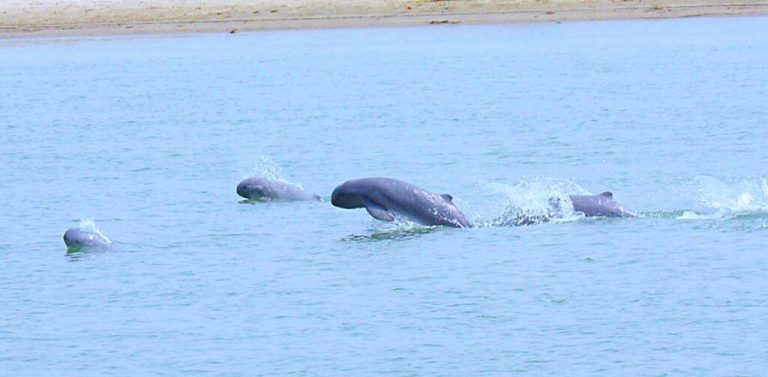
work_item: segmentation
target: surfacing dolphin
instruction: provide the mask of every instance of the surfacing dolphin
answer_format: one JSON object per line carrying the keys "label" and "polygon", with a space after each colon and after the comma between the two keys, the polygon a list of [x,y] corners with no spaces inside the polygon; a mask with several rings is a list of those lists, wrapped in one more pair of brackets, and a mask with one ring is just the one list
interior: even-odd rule
{"label": "surfacing dolphin", "polygon": [[365,208],[372,217],[385,221],[394,221],[396,217],[402,217],[423,225],[442,225],[461,228],[472,227],[461,211],[453,204],[451,195],[432,193],[409,183],[390,178],[375,177],[347,181],[336,187],[332,194],[331,202],[334,206],[347,209]]}
{"label": "surfacing dolphin", "polygon": [[[597,195],[568,195],[571,201],[575,212],[581,212],[587,217],[595,217],[599,216],[608,217],[638,217],[638,214],[625,208],[625,207],[613,199],[613,194],[610,192],[604,192]],[[560,203],[558,198],[552,198],[549,203],[558,210],[560,207]]]}
{"label": "surfacing dolphin", "polygon": [[100,249],[109,247],[113,242],[99,232],[95,230],[84,229],[79,227],[73,227],[66,231],[63,237],[64,242],[68,249],[77,250],[86,248],[91,249]]}
{"label": "surfacing dolphin", "polygon": [[300,187],[287,182],[258,177],[249,177],[239,183],[236,190],[238,195],[249,200],[276,200],[299,201],[314,201],[321,200],[319,196],[307,193]]}

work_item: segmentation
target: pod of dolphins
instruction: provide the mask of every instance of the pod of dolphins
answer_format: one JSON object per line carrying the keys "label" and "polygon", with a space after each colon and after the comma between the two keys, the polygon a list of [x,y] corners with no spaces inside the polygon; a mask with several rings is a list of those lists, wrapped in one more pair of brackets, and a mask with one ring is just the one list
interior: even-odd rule
{"label": "pod of dolphins", "polygon": [[[330,200],[333,206],[345,209],[354,209],[363,208],[375,219],[391,222],[397,219],[403,219],[427,226],[445,226],[459,228],[468,228],[472,226],[461,211],[455,206],[451,195],[431,192],[410,183],[391,178],[373,177],[346,181],[334,189]],[[257,201],[321,201],[320,196],[308,193],[298,186],[283,181],[258,177],[249,177],[240,182],[236,189],[237,194],[245,199]],[[638,217],[637,213],[628,210],[615,200],[609,191],[596,195],[568,195],[574,210],[588,217]],[[72,250],[78,250],[84,248],[107,248],[112,242],[96,231],[77,227],[66,230],[63,238],[67,247]],[[551,198],[548,203],[554,211],[561,211],[560,198]],[[522,225],[528,224],[523,221],[515,224]]]}

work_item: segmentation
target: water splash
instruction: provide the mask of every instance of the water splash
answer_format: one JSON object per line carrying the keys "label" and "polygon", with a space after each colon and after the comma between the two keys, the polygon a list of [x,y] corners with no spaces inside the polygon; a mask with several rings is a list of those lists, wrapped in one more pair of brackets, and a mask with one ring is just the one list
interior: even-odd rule
{"label": "water splash", "polygon": [[[502,198],[493,202],[499,205],[494,209],[495,213],[485,216],[479,216],[474,219],[475,225],[479,227],[498,227],[531,225],[549,222],[564,222],[577,220],[584,217],[573,211],[573,206],[568,195],[577,194],[588,194],[589,192],[579,185],[570,181],[546,177],[537,177],[531,180],[521,181],[513,185],[492,182],[484,183],[483,188]],[[559,201],[560,205],[558,209],[552,206],[552,201]]]}
{"label": "water splash", "polygon": [[282,174],[282,169],[276,161],[270,157],[265,155],[262,155],[259,160],[256,161],[250,175],[255,175],[264,177],[273,180],[288,182],[284,178]]}
{"label": "water splash", "polygon": [[100,230],[92,219],[81,219],[78,226],[80,230],[93,234],[99,238],[105,243],[112,244],[112,240],[109,238]]}
{"label": "water splash", "polygon": [[709,176],[697,176],[692,181],[693,188],[689,193],[693,208],[680,212],[668,212],[675,215],[674,218],[680,220],[721,220],[758,221],[768,218],[768,179],[761,177],[728,182]]}
{"label": "water splash", "polygon": [[[293,182],[283,177],[282,168],[279,163],[272,158],[266,155],[262,155],[255,163],[249,174],[243,178],[254,176],[262,177],[274,181],[276,181],[288,184],[304,189],[303,185],[300,183]],[[247,200],[243,202],[248,202]]]}
{"label": "water splash", "polygon": [[699,205],[703,207],[704,212],[710,212],[714,211],[720,214],[724,217],[730,217],[736,215],[740,215],[760,213],[768,214],[768,180],[761,178],[728,183],[710,176],[699,176],[694,179],[698,185],[696,192],[696,199]]}

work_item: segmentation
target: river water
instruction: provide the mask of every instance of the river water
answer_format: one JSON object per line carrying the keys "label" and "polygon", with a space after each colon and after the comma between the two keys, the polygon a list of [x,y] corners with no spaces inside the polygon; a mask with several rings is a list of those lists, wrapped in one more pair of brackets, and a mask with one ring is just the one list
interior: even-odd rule
{"label": "river water", "polygon": [[[0,376],[241,375],[590,375],[646,376],[765,375],[768,360],[768,17],[638,21],[286,31],[252,33],[0,40],[0,266]],[[475,228],[449,229],[377,222],[363,210],[343,210],[329,205],[330,191],[344,180],[370,176],[396,177],[439,193],[450,193]],[[540,211],[552,195],[607,192],[643,217],[631,219],[582,218],[576,214],[548,223],[518,227],[495,225],[515,211]],[[325,202],[243,203],[234,191],[238,181],[253,174],[285,179],[323,197]],[[68,252],[61,238],[66,228],[96,226],[115,243],[109,250]]]}

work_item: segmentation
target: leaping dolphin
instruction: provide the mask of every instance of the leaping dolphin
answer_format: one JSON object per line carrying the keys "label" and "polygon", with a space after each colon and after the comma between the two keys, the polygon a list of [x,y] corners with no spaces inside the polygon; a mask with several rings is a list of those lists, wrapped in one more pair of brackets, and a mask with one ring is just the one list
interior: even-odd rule
{"label": "leaping dolphin", "polygon": [[448,194],[438,194],[430,192],[409,183],[390,178],[375,177],[347,181],[336,187],[332,194],[331,202],[334,206],[347,209],[364,208],[372,217],[384,221],[394,221],[396,217],[402,217],[423,225],[442,225],[461,228],[472,227],[463,214],[452,202],[453,197]]}
{"label": "leaping dolphin", "polygon": [[290,183],[286,182],[258,177],[251,177],[245,179],[239,183],[236,189],[237,193],[242,197],[251,200],[277,200],[300,201],[313,201],[320,200],[319,196],[307,193],[301,188]]}

